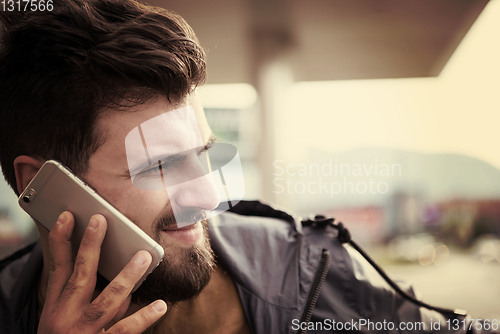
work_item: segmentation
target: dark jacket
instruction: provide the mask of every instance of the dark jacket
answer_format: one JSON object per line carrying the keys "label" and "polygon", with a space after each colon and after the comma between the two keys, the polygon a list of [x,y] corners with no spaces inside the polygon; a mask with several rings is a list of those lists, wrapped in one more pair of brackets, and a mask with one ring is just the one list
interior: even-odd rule
{"label": "dark jacket", "polygon": [[[299,221],[287,214],[256,202],[242,202],[234,209],[235,213],[225,213],[212,220],[209,230],[212,245],[218,260],[231,275],[235,283],[249,324],[255,334],[296,333],[309,329],[308,333],[466,333],[462,321],[447,323],[445,317],[438,312],[430,311],[400,297],[357,252],[339,241],[338,232],[331,224],[317,224],[310,222],[305,226]],[[41,248],[38,243],[17,253],[0,263],[0,333],[36,333],[36,281],[41,272],[42,262]],[[400,326],[413,326],[412,330],[400,330]],[[459,324],[459,330],[451,330],[450,325]],[[413,293],[408,286],[407,292]]]}

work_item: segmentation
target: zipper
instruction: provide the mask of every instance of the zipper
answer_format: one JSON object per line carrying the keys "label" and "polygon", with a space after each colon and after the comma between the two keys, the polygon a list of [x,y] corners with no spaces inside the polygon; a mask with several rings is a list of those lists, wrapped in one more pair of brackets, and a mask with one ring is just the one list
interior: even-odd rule
{"label": "zipper", "polygon": [[[331,255],[327,249],[323,249],[322,252],[320,261],[319,266],[315,274],[314,280],[310,291],[308,297],[304,311],[301,318],[301,323],[306,323],[310,321],[312,316],[313,311],[319,297],[321,288],[326,278],[330,265],[331,259]],[[297,333],[299,334],[303,334],[307,332],[307,329],[304,329]]]}

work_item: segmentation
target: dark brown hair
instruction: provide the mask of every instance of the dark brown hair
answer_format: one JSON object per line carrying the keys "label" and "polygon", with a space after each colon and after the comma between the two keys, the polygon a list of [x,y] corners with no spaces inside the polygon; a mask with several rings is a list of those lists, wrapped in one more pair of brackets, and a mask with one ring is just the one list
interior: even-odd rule
{"label": "dark brown hair", "polygon": [[178,100],[184,97],[205,80],[206,70],[205,55],[189,25],[179,16],[167,10],[144,5],[132,0],[65,0],[55,3],[53,11],[22,13],[0,12],[0,23],[3,27],[0,43],[0,162],[6,180],[17,193],[13,161],[19,155],[30,155],[44,160],[53,159],[61,161],[78,174],[85,172],[89,158],[101,144],[101,135],[94,129],[100,110],[142,103],[159,95]]}

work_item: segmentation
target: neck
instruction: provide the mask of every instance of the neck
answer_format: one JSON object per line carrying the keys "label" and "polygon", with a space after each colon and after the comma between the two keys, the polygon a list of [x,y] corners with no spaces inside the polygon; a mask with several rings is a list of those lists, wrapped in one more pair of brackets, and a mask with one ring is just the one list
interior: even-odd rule
{"label": "neck", "polygon": [[[38,320],[40,317],[41,313],[45,300],[48,281],[49,271],[49,265],[48,261],[44,260],[43,263],[42,272],[38,282],[38,291],[37,295],[38,303]],[[43,227],[42,227],[37,223],[37,227],[39,232],[42,248],[42,254],[44,259],[49,259],[48,238],[48,231]]]}
{"label": "neck", "polygon": [[194,333],[246,333],[247,324],[239,298],[234,284],[230,277],[218,266],[212,275],[210,282],[205,289],[201,292],[199,296],[189,300],[180,302],[170,307],[165,316],[154,326],[149,333],[189,334]]}

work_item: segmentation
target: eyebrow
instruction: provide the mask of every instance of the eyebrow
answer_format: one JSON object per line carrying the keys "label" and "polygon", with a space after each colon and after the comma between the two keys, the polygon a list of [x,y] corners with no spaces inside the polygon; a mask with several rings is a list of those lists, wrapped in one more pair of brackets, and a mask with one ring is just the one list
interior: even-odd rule
{"label": "eyebrow", "polygon": [[[156,166],[167,163],[171,163],[182,160],[186,156],[182,153],[170,154],[171,155],[160,154],[152,157],[150,156],[146,146],[144,146],[146,152],[147,160],[134,167],[133,169],[127,169],[126,174],[132,176],[151,167]],[[214,134],[211,134],[207,142],[204,146],[199,146],[203,149],[196,153],[201,153],[201,152],[210,148],[218,139]],[[196,147],[192,149],[199,148]]]}

